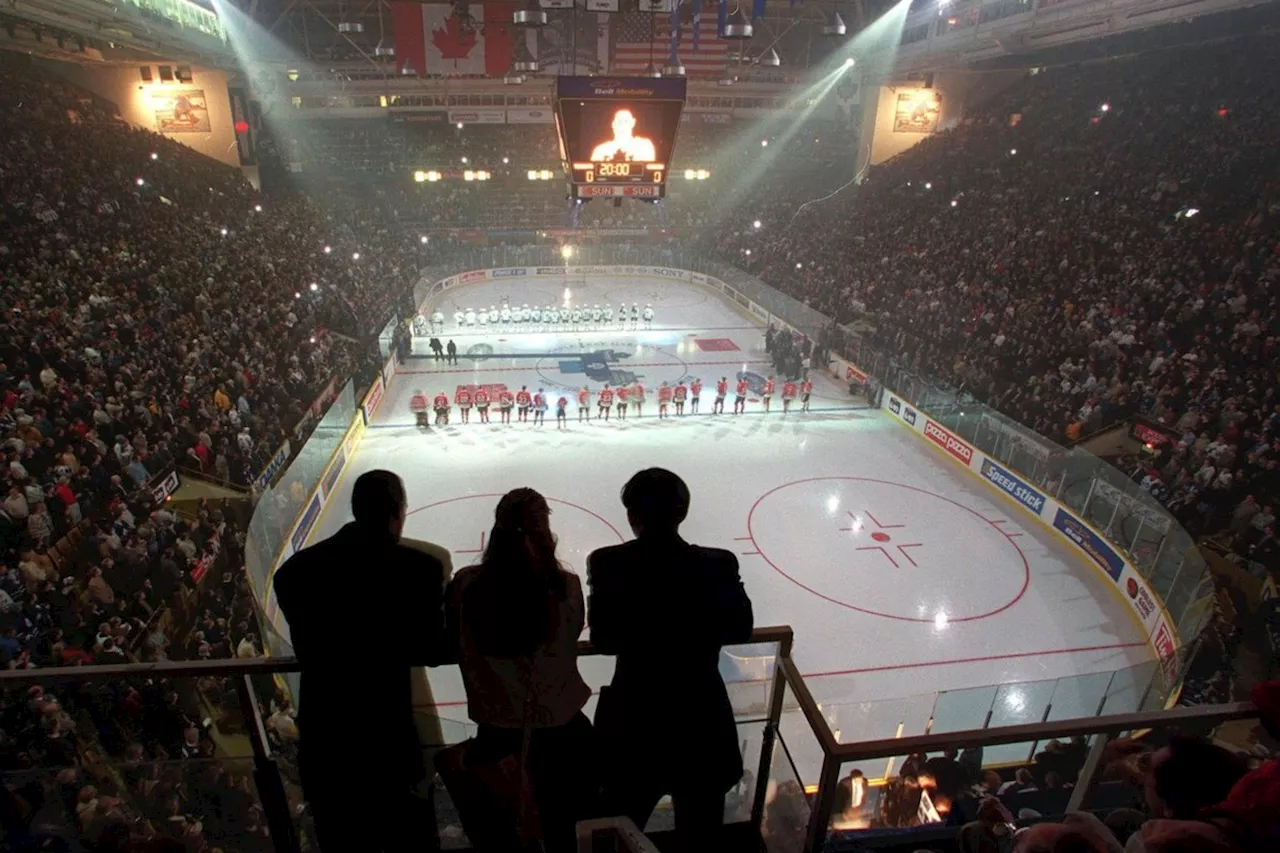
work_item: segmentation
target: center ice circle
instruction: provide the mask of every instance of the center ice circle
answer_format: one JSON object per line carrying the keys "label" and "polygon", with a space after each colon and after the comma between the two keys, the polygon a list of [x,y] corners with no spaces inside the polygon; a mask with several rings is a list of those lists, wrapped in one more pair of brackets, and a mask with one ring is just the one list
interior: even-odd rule
{"label": "center ice circle", "polygon": [[1026,593],[1030,577],[1029,563],[1014,539],[982,515],[952,499],[906,484],[860,477],[820,477],[785,483],[763,494],[750,509],[747,521],[748,533],[761,557],[779,574],[818,597],[851,610],[895,620],[928,623],[974,621],[996,615],[1013,606]]}
{"label": "center ice circle", "polygon": [[[428,540],[447,548],[453,554],[455,568],[478,563],[493,524],[495,507],[503,495],[498,493],[482,493],[445,499],[412,509],[406,515],[404,536]],[[551,525],[559,540],[557,555],[566,567],[584,576],[586,559],[591,551],[625,541],[618,529],[609,521],[591,510],[577,504],[544,495],[552,511]]]}

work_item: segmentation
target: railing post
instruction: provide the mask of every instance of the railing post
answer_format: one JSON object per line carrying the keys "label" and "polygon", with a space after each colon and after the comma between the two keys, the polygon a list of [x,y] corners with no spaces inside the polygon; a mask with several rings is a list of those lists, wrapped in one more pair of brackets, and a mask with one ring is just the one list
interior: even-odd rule
{"label": "railing post", "polygon": [[804,850],[808,853],[819,853],[825,841],[831,821],[836,791],[838,786],[841,761],[834,753],[825,752],[817,791],[811,809]]}
{"label": "railing post", "polygon": [[764,808],[771,774],[772,760],[780,726],[780,720],[784,704],[786,684],[784,669],[780,664],[780,659],[789,659],[792,649],[792,638],[790,634],[779,643],[775,662],[767,721],[763,734],[761,752],[751,810],[751,823],[759,833],[763,824]]}
{"label": "railing post", "polygon": [[272,840],[273,849],[279,853],[300,853],[301,849],[278,765],[272,756],[259,706],[255,697],[250,674],[244,674],[235,678],[237,693],[247,726],[254,757],[254,781],[264,810]]}

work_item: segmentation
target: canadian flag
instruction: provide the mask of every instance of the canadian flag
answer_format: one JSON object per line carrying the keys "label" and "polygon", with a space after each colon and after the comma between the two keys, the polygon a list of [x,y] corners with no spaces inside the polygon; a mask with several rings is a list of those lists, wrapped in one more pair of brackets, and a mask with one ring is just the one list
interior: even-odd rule
{"label": "canadian flag", "polygon": [[471,20],[457,17],[454,4],[392,2],[392,10],[397,69],[403,73],[439,75],[445,74],[501,76],[508,71],[511,63],[513,35],[512,14],[516,7],[513,3],[473,4],[467,7]]}

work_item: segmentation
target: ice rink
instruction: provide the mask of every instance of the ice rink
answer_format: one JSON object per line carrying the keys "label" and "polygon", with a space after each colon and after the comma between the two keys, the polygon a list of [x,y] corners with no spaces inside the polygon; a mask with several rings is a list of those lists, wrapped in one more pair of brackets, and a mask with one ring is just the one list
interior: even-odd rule
{"label": "ice rink", "polygon": [[[456,328],[451,317],[458,309],[510,303],[564,304],[564,287],[540,281],[482,282],[447,292],[441,309],[448,319],[440,340],[454,339],[461,357],[457,367],[432,360],[423,338],[393,381],[311,540],[328,536],[343,523],[354,476],[373,468],[392,468],[406,481],[411,509],[405,534],[438,542],[451,550],[457,567],[477,560],[499,495],[514,487],[532,486],[550,499],[561,560],[582,575],[589,551],[630,537],[619,489],[635,470],[656,465],[673,469],[689,482],[694,503],[683,533],[691,542],[730,549],[737,554],[758,625],[791,625],[796,635],[794,658],[843,740],[923,732],[931,718],[934,732],[1095,714],[1104,697],[1116,709],[1126,701],[1111,672],[1151,661],[1143,630],[1106,579],[1019,509],[910,433],[815,372],[813,412],[763,413],[754,396],[744,416],[709,415],[715,378],[769,373],[762,328],[708,291],[683,283],[592,280],[567,283],[573,304],[653,304],[653,329],[617,324],[599,330]],[[464,385],[544,388],[553,399],[587,383],[593,390],[636,377],[651,390],[642,418],[580,425],[573,402],[567,430],[557,430],[552,411],[545,426],[489,424],[457,424],[424,432],[415,426],[407,402],[417,388],[430,395]],[[654,388],[693,375],[703,380],[702,415],[658,421]],[[458,674],[445,668],[430,676],[443,716],[466,719]],[[610,663],[588,658],[582,668],[594,688],[607,681]]]}

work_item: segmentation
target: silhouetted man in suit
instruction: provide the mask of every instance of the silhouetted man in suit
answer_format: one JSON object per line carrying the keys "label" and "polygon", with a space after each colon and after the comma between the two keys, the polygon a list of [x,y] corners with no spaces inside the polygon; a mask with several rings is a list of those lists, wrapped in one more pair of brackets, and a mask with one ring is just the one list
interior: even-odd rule
{"label": "silhouetted man in suit", "polygon": [[743,770],[732,706],[718,668],[721,645],[748,642],[753,628],[753,609],[740,580],[736,557],[728,551],[689,545],[677,531],[687,515],[691,496],[685,483],[671,471],[654,468],[638,472],[625,486],[621,495],[636,540],[593,552],[588,559],[590,639],[601,652],[618,656],[612,684],[602,692],[595,721],[616,774],[605,784],[611,814],[628,814],[642,829],[661,796],[672,794],[678,832],[688,849],[714,849],[714,836],[723,819],[725,793],[739,781]]}
{"label": "silhouetted man in suit", "polygon": [[352,493],[353,520],[333,536],[292,556],[276,573],[274,584],[302,670],[299,701],[300,767],[304,793],[314,815],[319,844],[324,851],[405,851],[407,839],[418,839],[419,849],[435,849],[435,823],[430,800],[413,793],[426,774],[413,723],[409,667],[439,663],[444,655],[443,630],[444,569],[439,559],[400,542],[407,496],[398,475],[378,469],[358,477]]}

